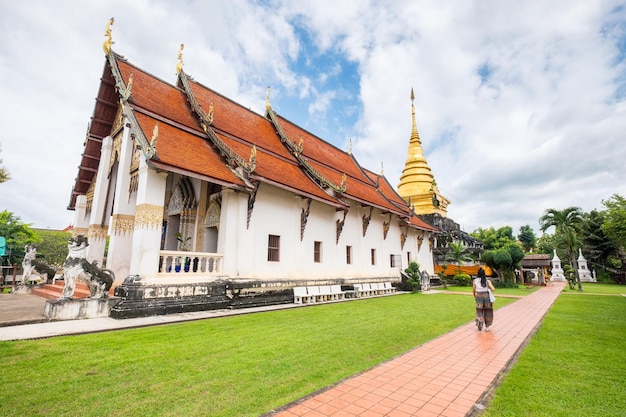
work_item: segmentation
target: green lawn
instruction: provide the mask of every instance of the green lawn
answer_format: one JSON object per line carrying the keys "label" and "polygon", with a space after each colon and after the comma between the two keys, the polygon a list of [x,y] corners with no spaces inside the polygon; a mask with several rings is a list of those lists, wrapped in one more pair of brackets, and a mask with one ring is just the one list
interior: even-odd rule
{"label": "green lawn", "polygon": [[[5,388],[0,393],[0,416],[229,416],[258,416],[402,353],[472,320],[474,316],[474,303],[469,297],[450,294],[419,294],[408,294],[230,317],[87,335],[59,337],[32,341],[0,342],[0,354],[3,360],[2,381]],[[498,308],[514,301],[501,299]]]}
{"label": "green lawn", "polygon": [[[622,285],[602,283],[581,283],[582,288],[584,293],[591,294],[626,294],[626,286]],[[564,290],[565,293],[579,293],[577,283],[574,290],[569,289],[568,285]]]}
{"label": "green lawn", "polygon": [[[0,342],[0,354],[3,360],[2,381],[5,388],[0,393],[0,416],[258,416],[400,354],[472,320],[474,316],[474,303],[469,296],[441,293],[429,295],[417,293],[206,320],[86,335],[61,337],[30,341]],[[619,296],[577,295],[573,293],[558,298],[535,337],[523,351],[518,363],[503,382],[483,417],[506,416],[623,416],[626,409],[626,345],[626,298]],[[502,297],[496,303],[498,308],[515,301]]]}
{"label": "green lawn", "polygon": [[[542,326],[522,353],[518,362],[496,391],[493,400],[482,417],[559,417],[626,416],[626,298],[620,296],[576,295],[565,295],[558,298],[544,320]],[[608,290],[599,284],[585,284],[585,289],[593,287],[602,294]]]}
{"label": "green lawn", "polygon": [[[525,286],[520,284],[519,288],[496,288],[495,294],[505,295],[509,295],[522,296],[528,295],[541,288],[540,286]],[[466,286],[448,285],[447,289],[441,288],[436,288],[439,290],[457,292],[463,292],[472,293],[472,285]]]}

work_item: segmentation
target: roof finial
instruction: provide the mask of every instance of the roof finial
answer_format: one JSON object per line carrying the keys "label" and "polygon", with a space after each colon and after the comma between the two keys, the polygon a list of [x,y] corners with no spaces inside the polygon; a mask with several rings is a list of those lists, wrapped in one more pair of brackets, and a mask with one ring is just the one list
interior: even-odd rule
{"label": "roof finial", "polygon": [[352,154],[353,150],[352,149],[352,140],[350,137],[349,142],[349,154]]}
{"label": "roof finial", "polygon": [[111,31],[111,27],[114,23],[114,18],[112,17],[107,23],[104,35],[107,38],[103,44],[103,49],[105,53],[105,55],[108,55],[111,51],[112,44],[114,43],[112,39]]}
{"label": "roof finial", "polygon": [[417,129],[415,114],[414,100],[415,98],[413,88],[411,88],[411,99],[412,105],[411,103],[412,121],[412,128],[410,141],[412,142],[416,141],[420,143],[421,143]]}
{"label": "roof finial", "polygon": [[381,176],[384,176],[384,162],[381,162]]}
{"label": "roof finial", "polygon": [[269,110],[271,108],[270,101],[270,86],[268,86],[266,92],[266,110]]}
{"label": "roof finial", "polygon": [[181,44],[178,51],[178,62],[176,68],[177,74],[181,74],[183,70],[183,65],[184,65],[182,57],[182,52],[184,48],[184,44],[181,43]]}

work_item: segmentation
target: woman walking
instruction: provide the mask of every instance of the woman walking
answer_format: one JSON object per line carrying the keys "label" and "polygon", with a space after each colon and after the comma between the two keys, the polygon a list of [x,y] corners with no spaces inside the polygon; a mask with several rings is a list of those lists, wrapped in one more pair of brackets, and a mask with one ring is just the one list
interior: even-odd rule
{"label": "woman walking", "polygon": [[487,332],[491,330],[490,328],[493,322],[493,305],[490,296],[490,291],[495,291],[494,287],[490,280],[487,279],[484,269],[482,267],[478,269],[478,277],[473,280],[473,293],[476,303],[476,324],[478,328],[478,331],[481,331],[484,325]]}

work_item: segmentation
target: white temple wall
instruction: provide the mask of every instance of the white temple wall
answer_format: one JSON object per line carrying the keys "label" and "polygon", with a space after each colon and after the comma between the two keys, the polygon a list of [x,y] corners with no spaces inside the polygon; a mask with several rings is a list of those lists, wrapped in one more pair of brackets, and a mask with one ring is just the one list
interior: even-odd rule
{"label": "white temple wall", "polygon": [[[218,246],[218,252],[224,255],[223,270],[225,275],[236,278],[274,279],[375,278],[386,277],[399,278],[399,267],[391,268],[389,254],[403,255],[400,246],[400,228],[397,224],[397,218],[393,215],[387,239],[383,239],[383,222],[389,219],[389,215],[381,216],[375,209],[365,237],[363,237],[363,210],[354,201],[346,217],[339,241],[336,240],[337,220],[343,221],[343,211],[317,201],[311,202],[302,240],[300,238],[302,209],[306,210],[308,200],[292,193],[266,184],[261,184],[256,197],[248,228],[246,228],[248,199],[246,194],[228,190],[222,191],[222,200]],[[279,261],[268,261],[268,244],[270,235],[280,236]],[[315,242],[322,242],[321,262],[315,262],[314,257]],[[352,247],[351,264],[347,262],[347,246]],[[376,264],[371,264],[371,249],[376,250]]]}
{"label": "white temple wall", "polygon": [[[135,194],[136,208],[136,214],[134,220],[134,229],[132,235],[131,248],[132,257],[129,266],[129,274],[150,277],[156,276],[158,272],[164,205],[164,199],[167,173],[158,173],[154,170],[147,167],[146,163],[142,159],[139,169],[139,183]],[[116,275],[116,279],[124,278]]]}
{"label": "white temple wall", "polygon": [[111,178],[109,170],[111,166],[112,153],[113,147],[113,140],[109,135],[102,140],[100,160],[96,177],[91,210],[89,214],[89,227],[87,235],[89,243],[86,253],[86,259],[90,262],[95,262],[102,267],[104,256],[108,225],[107,207],[109,207],[109,203],[107,200],[108,191],[111,186]]}
{"label": "white temple wall", "polygon": [[133,255],[132,246],[136,205],[136,193],[129,194],[130,181],[131,177],[129,172],[135,147],[134,141],[130,137],[130,130],[125,127],[119,146],[119,159],[115,181],[115,196],[113,200],[113,209],[109,227],[109,242],[106,267],[114,272],[117,281],[122,280],[129,275],[131,259]]}

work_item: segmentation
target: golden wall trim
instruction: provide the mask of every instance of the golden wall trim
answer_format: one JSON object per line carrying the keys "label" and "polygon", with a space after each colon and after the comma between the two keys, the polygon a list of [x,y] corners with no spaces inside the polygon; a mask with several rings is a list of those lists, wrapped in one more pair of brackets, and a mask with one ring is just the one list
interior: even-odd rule
{"label": "golden wall trim", "polygon": [[148,204],[141,204],[136,207],[135,224],[135,228],[146,229],[160,229],[162,225],[163,221],[164,207],[156,205]]}
{"label": "golden wall trim", "polygon": [[130,234],[134,231],[135,215],[118,214],[114,214],[112,217],[111,230],[112,228],[112,234],[117,235],[121,235]]}

